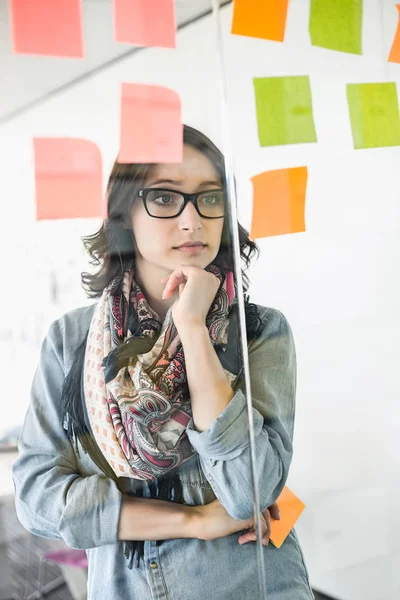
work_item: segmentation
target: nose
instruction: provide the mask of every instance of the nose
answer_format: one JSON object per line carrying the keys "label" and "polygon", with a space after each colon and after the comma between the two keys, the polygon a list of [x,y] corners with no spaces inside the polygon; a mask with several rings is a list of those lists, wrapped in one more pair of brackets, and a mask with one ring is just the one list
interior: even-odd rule
{"label": "nose", "polygon": [[179,229],[184,230],[195,231],[203,228],[202,219],[192,202],[188,202],[184,210],[178,218],[179,219],[178,224]]}

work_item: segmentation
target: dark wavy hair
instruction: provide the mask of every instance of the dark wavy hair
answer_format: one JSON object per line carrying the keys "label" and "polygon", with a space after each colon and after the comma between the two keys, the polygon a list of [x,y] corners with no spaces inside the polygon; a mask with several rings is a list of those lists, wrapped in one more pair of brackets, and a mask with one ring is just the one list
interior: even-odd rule
{"label": "dark wavy hair", "polygon": [[[124,270],[135,259],[134,240],[130,220],[130,210],[139,190],[143,187],[146,177],[154,164],[121,164],[116,161],[112,169],[107,188],[107,217],[97,232],[82,238],[83,243],[91,258],[91,264],[100,268],[93,274],[86,272],[81,273],[82,285],[90,299],[99,297],[113,278]],[[226,186],[226,177],[223,154],[202,132],[184,124],[183,131],[183,143],[193,147],[206,156],[215,167],[223,185]],[[259,254],[259,249],[255,242],[250,239],[246,230],[238,223],[240,254],[244,264],[242,272],[244,291],[248,289],[249,281],[244,271],[248,267],[253,256]],[[213,262],[223,268],[233,269],[233,256],[229,222],[229,213],[225,216],[219,252]]]}

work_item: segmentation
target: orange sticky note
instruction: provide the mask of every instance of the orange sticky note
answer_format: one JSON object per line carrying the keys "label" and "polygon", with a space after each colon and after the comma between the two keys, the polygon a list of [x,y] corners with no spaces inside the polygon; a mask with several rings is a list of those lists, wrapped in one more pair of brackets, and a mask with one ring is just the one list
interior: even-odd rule
{"label": "orange sticky note", "polygon": [[102,162],[100,150],[93,142],[81,139],[65,138],[34,138],[34,145],[37,220],[49,219],[94,218],[105,216],[105,205],[103,201],[102,184]]}
{"label": "orange sticky note", "polygon": [[251,180],[253,184],[253,210],[250,237],[252,239],[305,231],[305,203],[308,172],[307,167],[296,167],[264,172],[255,176]]}
{"label": "orange sticky note", "polygon": [[399,63],[400,63],[400,4],[397,4],[396,7],[398,9],[399,13],[399,18],[396,32],[395,36],[389,56],[388,61],[388,62]]}
{"label": "orange sticky note", "polygon": [[232,34],[283,42],[285,33],[289,0],[234,0],[232,30]]}
{"label": "orange sticky note", "polygon": [[176,33],[175,0],[113,0],[114,26],[114,36],[116,42],[148,47],[163,47],[176,48]]}
{"label": "orange sticky note", "polygon": [[177,93],[169,88],[154,85],[122,83],[120,138],[120,150],[117,162],[124,163],[172,163],[183,162],[183,126],[181,120],[181,102]]}
{"label": "orange sticky note", "polygon": [[82,0],[10,0],[10,7],[14,53],[45,55],[63,57],[83,57]]}
{"label": "orange sticky note", "polygon": [[270,541],[279,549],[294,526],[306,506],[286,485],[277,501],[280,513],[280,520],[270,519],[271,526]]}

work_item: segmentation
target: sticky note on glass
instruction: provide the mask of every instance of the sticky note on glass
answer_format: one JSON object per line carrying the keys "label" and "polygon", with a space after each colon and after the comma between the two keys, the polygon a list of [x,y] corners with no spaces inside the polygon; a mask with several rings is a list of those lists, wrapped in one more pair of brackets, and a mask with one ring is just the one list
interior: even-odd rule
{"label": "sticky note on glass", "polygon": [[259,141],[261,146],[269,146],[316,142],[317,140],[313,116],[311,90],[308,76],[288,76],[284,77],[254,78]]}
{"label": "sticky note on glass", "polygon": [[[391,49],[388,60],[388,62],[399,63],[400,63],[400,19],[398,16],[398,22],[395,36]],[[400,14],[400,4],[397,4],[396,7]]]}
{"label": "sticky note on glass", "polygon": [[98,147],[92,142],[83,139],[63,138],[34,138],[34,154],[36,197],[36,214],[38,220],[53,219],[90,218],[104,217],[105,210],[102,191],[102,165],[101,154]]}
{"label": "sticky note on glass", "polygon": [[115,42],[124,43],[147,47],[163,47],[176,48],[176,31],[175,0],[113,0],[114,28],[114,32]]}
{"label": "sticky note on glass", "polygon": [[398,98],[396,84],[391,82],[377,83],[347,84],[347,94],[354,147],[356,149],[395,146],[400,145],[400,124]]}
{"label": "sticky note on glass", "polygon": [[253,240],[260,238],[305,231],[305,206],[308,171],[306,166],[267,171],[252,177],[253,191],[253,210],[250,237]]}
{"label": "sticky note on glass", "polygon": [[118,162],[123,163],[173,163],[182,162],[183,156],[183,126],[181,120],[181,99],[175,91],[161,86],[141,84],[122,83],[120,138],[120,147]]}
{"label": "sticky note on glass", "polygon": [[10,0],[13,49],[15,53],[82,58],[83,53],[82,0]]}
{"label": "sticky note on glass", "polygon": [[277,501],[280,513],[280,520],[270,519],[271,525],[270,541],[278,548],[280,548],[297,521],[306,506],[286,485]]}
{"label": "sticky note on glass", "polygon": [[283,42],[285,33],[289,0],[234,0],[232,28],[232,34]]}
{"label": "sticky note on glass", "polygon": [[356,54],[362,54],[362,19],[363,7],[362,0],[311,0],[309,29],[312,45],[325,48],[332,50]]}

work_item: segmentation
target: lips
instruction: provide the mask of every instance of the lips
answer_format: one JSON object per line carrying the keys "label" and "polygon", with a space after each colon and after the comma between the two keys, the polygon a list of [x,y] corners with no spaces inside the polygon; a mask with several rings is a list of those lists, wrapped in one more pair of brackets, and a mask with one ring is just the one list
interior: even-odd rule
{"label": "lips", "polygon": [[187,243],[181,244],[182,245],[175,247],[179,249],[182,248],[200,247],[204,247],[205,245],[204,243],[200,242],[185,242]]}
{"label": "lips", "polygon": [[206,245],[200,242],[187,242],[175,248],[174,249],[188,256],[191,256],[200,255],[206,247]]}

